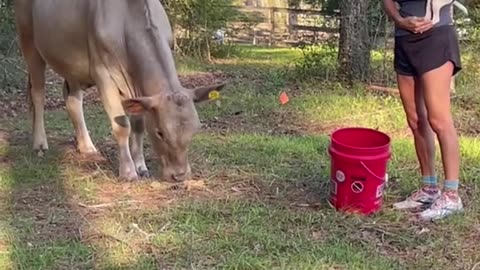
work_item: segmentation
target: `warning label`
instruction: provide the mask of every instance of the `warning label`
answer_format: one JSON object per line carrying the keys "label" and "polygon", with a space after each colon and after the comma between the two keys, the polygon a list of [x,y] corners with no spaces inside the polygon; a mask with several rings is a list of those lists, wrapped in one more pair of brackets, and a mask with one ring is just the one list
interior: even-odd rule
{"label": "warning label", "polygon": [[385,184],[383,184],[377,187],[376,198],[379,198],[383,196],[384,192],[384,188]]}
{"label": "warning label", "polygon": [[362,182],[357,181],[352,183],[351,188],[354,193],[358,193],[357,194],[362,192],[364,188],[364,186]]}

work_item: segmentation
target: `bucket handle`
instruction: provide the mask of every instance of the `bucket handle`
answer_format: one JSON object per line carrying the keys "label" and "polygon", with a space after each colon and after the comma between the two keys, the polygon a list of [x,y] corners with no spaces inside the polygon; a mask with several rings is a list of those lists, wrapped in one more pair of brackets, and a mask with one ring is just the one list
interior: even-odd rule
{"label": "bucket handle", "polygon": [[385,179],[384,177],[380,177],[371,171],[366,165],[363,161],[360,161],[361,165],[372,175],[378,179],[382,181],[386,180]]}

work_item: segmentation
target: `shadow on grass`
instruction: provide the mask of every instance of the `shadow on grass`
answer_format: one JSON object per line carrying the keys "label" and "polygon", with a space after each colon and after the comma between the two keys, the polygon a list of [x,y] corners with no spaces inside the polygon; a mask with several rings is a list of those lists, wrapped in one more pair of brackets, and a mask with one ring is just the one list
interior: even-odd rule
{"label": "shadow on grass", "polygon": [[11,262],[13,269],[87,269],[92,266],[90,258],[94,254],[94,250],[82,241],[83,220],[71,206],[68,193],[65,189],[61,166],[59,160],[59,153],[53,149],[43,158],[39,158],[30,151],[30,141],[27,134],[19,132],[9,136],[6,157],[10,164],[10,169],[2,176],[5,187],[9,192],[9,222],[10,228],[9,239]]}
{"label": "shadow on grass", "polygon": [[[102,168],[110,166],[93,160],[82,160],[74,151],[72,145],[66,145],[66,137],[49,138],[50,149],[44,157],[38,157],[31,149],[30,134],[23,131],[2,132],[0,138],[1,157],[0,164],[0,208],[5,211],[1,216],[5,221],[0,222],[0,251],[4,254],[9,254],[9,258],[0,256],[0,265],[12,269],[39,269],[43,270],[62,269],[158,269],[158,262],[144,250],[138,249],[139,258],[123,264],[124,268],[116,267],[120,264],[112,258],[112,247],[130,248],[128,242],[111,234],[103,224],[96,222],[103,214],[91,209],[84,202],[96,201],[96,185],[92,180],[109,181],[99,174],[105,173]],[[116,184],[122,187],[122,182]]]}

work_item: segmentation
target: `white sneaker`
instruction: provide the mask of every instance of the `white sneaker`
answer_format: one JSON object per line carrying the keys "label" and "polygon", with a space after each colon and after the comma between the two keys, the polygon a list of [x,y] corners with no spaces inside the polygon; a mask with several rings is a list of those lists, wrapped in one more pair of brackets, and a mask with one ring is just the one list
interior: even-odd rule
{"label": "white sneaker", "polygon": [[463,212],[463,205],[462,201],[460,197],[453,198],[445,194],[441,194],[443,195],[428,209],[424,211],[419,214],[420,219],[427,221],[429,221],[441,219],[447,216],[458,212],[459,213]]}
{"label": "white sneaker", "polygon": [[393,206],[397,209],[409,209],[423,207],[430,204],[434,203],[441,195],[441,192],[438,188],[435,193],[431,193],[427,192],[422,188],[415,192],[403,201],[401,202],[395,203]]}
{"label": "white sneaker", "polygon": [[433,24],[435,24],[439,22],[440,18],[440,12],[442,8],[455,2],[455,0],[427,0],[426,7],[426,13],[425,18],[431,20]]}

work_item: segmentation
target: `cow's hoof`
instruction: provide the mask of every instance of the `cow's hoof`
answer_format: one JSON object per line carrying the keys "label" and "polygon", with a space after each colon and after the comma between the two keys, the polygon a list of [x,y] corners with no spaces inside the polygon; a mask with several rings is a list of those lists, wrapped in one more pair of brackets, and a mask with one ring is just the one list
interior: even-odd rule
{"label": "cow's hoof", "polygon": [[43,146],[39,147],[35,147],[34,149],[34,153],[39,157],[43,158],[45,155],[48,149],[49,148],[47,148]]}
{"label": "cow's hoof", "polygon": [[138,173],[139,176],[143,178],[150,178],[151,176],[150,172],[147,170],[139,170]]}
{"label": "cow's hoof", "polygon": [[83,155],[88,155],[88,156],[92,155],[93,156],[98,154],[99,153],[95,147],[84,147],[80,148],[81,147],[77,148],[78,152]]}
{"label": "cow's hoof", "polygon": [[120,173],[120,179],[127,181],[135,181],[139,180],[139,178],[136,172],[132,172],[134,173]]}
{"label": "cow's hoof", "polygon": [[45,156],[46,152],[46,150],[38,149],[40,150],[35,150],[36,155],[41,158],[43,158]]}
{"label": "cow's hoof", "polygon": [[36,152],[43,151],[41,152],[46,152],[49,148],[48,142],[46,140],[38,139],[34,139],[33,146],[34,151]]}

